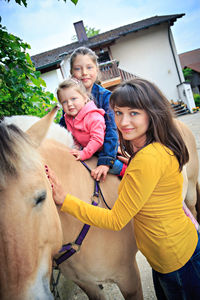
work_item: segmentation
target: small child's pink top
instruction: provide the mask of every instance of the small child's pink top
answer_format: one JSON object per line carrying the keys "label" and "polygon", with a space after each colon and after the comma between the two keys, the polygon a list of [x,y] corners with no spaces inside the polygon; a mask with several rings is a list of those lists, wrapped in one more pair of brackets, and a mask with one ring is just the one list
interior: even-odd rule
{"label": "small child's pink top", "polygon": [[104,142],[105,131],[106,127],[104,117],[105,111],[102,109],[97,108],[97,107],[93,101],[89,101],[78,113],[75,118],[66,114],[64,115],[67,128],[72,134],[75,139],[83,148],[81,151],[81,160],[85,160],[90,158],[96,152],[101,148]]}

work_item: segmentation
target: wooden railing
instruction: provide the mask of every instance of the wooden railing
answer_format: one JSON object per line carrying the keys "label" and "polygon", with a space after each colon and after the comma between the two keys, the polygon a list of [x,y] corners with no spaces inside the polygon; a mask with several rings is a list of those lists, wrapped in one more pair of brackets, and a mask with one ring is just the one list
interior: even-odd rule
{"label": "wooden railing", "polygon": [[100,72],[100,78],[101,82],[112,80],[116,78],[120,78],[120,81],[122,81],[130,79],[136,77],[136,76],[130,73],[119,68],[118,68],[116,60],[112,60],[105,63],[101,63],[99,66]]}
{"label": "wooden railing", "polygon": [[100,81],[105,81],[116,78],[116,77],[120,77],[120,73],[115,60],[111,61],[110,61],[103,63],[100,64],[99,67],[101,75]]}
{"label": "wooden railing", "polygon": [[118,67],[122,81],[132,79],[130,78],[135,78],[136,76],[137,75],[133,75],[133,74],[123,70],[119,68]]}

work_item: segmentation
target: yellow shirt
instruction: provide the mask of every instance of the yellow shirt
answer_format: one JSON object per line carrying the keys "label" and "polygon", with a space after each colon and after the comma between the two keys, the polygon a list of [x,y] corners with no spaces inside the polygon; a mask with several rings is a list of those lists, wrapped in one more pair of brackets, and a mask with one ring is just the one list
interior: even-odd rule
{"label": "yellow shirt", "polygon": [[182,190],[183,180],[182,175],[179,171],[179,165],[177,159],[169,149],[158,143],[153,143],[140,150],[131,161],[119,186],[119,196],[111,210],[95,207],[80,200],[75,197],[68,194],[62,206],[61,210],[69,213],[76,217],[83,222],[88,224],[107,229],[120,230],[134,217],[134,222],[135,236],[138,248],[144,255],[154,270],[163,273],[168,273],[176,270],[182,267],[191,257],[196,247],[198,238],[195,227],[191,221],[185,214],[182,207]]}

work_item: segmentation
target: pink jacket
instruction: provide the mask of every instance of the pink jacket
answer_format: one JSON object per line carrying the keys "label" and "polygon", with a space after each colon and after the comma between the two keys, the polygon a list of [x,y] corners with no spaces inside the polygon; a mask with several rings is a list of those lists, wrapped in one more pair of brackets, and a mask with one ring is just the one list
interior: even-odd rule
{"label": "pink jacket", "polygon": [[81,151],[81,160],[85,160],[90,158],[97,151],[101,148],[104,142],[105,129],[106,129],[104,116],[105,110],[97,108],[97,107],[93,101],[89,101],[79,112],[74,118],[65,114],[64,117],[67,128],[72,134],[75,139],[83,148]]}

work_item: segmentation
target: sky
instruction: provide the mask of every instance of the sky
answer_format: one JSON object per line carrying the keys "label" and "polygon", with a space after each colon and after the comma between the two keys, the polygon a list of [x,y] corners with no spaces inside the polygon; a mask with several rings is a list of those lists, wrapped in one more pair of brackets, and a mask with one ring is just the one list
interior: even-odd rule
{"label": "sky", "polygon": [[171,28],[175,42],[176,47],[178,54],[200,48],[200,0],[79,0],[76,6],[69,0],[66,0],[66,4],[63,0],[27,0],[27,8],[19,5],[13,0],[8,3],[4,0],[0,0],[0,16],[2,17],[1,24],[7,28],[8,32],[20,37],[23,41],[28,43],[31,47],[30,54],[33,55],[50,50],[72,43],[72,38],[75,34],[74,23],[83,20],[84,25],[92,28],[99,29],[101,33],[141,20],[155,16],[167,15],[185,13],[183,17],[178,19]]}

